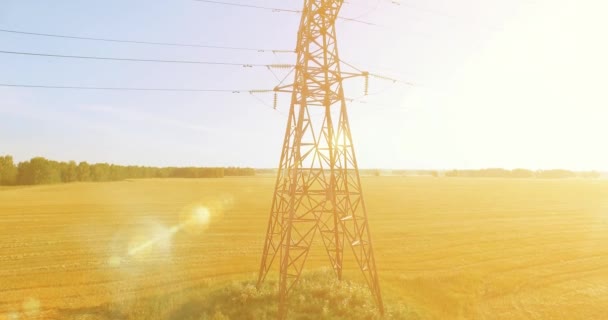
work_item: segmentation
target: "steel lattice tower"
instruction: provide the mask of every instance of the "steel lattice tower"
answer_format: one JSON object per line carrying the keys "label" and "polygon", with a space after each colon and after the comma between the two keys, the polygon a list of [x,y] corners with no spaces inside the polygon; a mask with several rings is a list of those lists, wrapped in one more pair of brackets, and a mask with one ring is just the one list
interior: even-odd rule
{"label": "steel lattice tower", "polygon": [[342,277],[344,243],[351,248],[379,309],[383,313],[383,305],[367,216],[348,118],[342,80],[351,77],[365,75],[341,72],[335,25],[344,0],[305,0],[299,30],[296,50],[297,56],[294,84],[274,89],[276,91],[291,92],[291,103],[278,173],[258,280],[258,288],[265,279],[273,262],[278,256],[280,267],[279,290],[279,318],[286,318],[288,294],[300,277],[315,234],[320,233],[332,267],[338,278]]}

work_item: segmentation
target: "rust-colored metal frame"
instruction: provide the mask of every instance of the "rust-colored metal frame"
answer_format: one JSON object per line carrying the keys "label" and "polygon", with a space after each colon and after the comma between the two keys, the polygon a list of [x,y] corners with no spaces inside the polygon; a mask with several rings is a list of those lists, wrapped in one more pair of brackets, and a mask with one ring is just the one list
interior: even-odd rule
{"label": "rust-colored metal frame", "polygon": [[274,194],[258,279],[258,286],[264,281],[274,261],[278,257],[280,266],[279,289],[279,317],[283,319],[287,313],[287,297],[300,276],[315,234],[320,233],[332,267],[338,279],[342,278],[344,244],[350,246],[380,311],[383,312],[383,305],[367,216],[348,118],[342,80],[355,75],[341,72],[337,44],[335,25],[343,0],[305,0],[299,30],[297,48],[297,59],[294,84],[275,89],[291,92],[291,103]]}

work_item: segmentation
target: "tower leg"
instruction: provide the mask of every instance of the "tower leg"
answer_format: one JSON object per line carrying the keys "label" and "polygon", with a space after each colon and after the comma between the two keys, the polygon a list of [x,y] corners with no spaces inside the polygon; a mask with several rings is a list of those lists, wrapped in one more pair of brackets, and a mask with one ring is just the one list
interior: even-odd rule
{"label": "tower leg", "polygon": [[341,153],[343,166],[340,171],[340,179],[341,183],[340,188],[341,199],[339,201],[341,208],[339,211],[344,213],[340,220],[347,241],[350,245],[361,270],[371,291],[377,305],[381,313],[384,313],[384,309],[372,243],[371,234],[369,227],[365,203],[362,192],[360,177],[349,125],[347,111],[344,101],[341,108],[341,115],[338,133],[341,141],[340,145],[342,149]]}
{"label": "tower leg", "polygon": [[293,157],[291,152],[294,142],[295,131],[297,124],[294,108],[290,108],[289,117],[286,129],[279,168],[278,171],[267,230],[258,278],[257,287],[259,288],[264,281],[277,255],[281,250],[283,243],[284,218],[285,214],[289,212],[290,200],[291,196],[289,192],[291,186],[290,171],[290,163]]}

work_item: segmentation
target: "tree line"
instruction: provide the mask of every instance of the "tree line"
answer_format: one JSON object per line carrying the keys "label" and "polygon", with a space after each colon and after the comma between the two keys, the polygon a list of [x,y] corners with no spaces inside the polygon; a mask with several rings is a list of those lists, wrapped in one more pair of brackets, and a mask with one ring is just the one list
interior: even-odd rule
{"label": "tree line", "polygon": [[65,162],[53,161],[42,157],[38,157],[16,164],[11,155],[0,156],[0,185],[33,185],[78,182],[89,182],[116,181],[128,179],[159,178],[222,178],[226,176],[255,176],[255,169],[251,168],[229,167],[156,167],[134,166],[123,166],[105,163],[90,164],[86,162],[77,163],[73,161]]}
{"label": "tree line", "polygon": [[436,170],[414,170],[402,169],[392,170],[370,169],[361,169],[360,173],[364,175],[383,176],[387,175],[392,176],[421,176],[444,177],[489,178],[527,178],[550,179],[581,178],[591,179],[600,178],[602,174],[597,171],[573,171],[561,169],[543,170],[539,170],[517,169],[509,170],[501,168],[486,168],[488,169],[464,170],[458,170],[458,169],[442,171]]}
{"label": "tree line", "polygon": [[469,170],[452,170],[444,172],[446,177],[481,177],[504,178],[529,178],[552,179],[577,178],[598,178],[602,175],[596,171],[590,171],[578,172],[561,169],[545,170],[540,170],[534,171],[526,169],[516,169],[510,170],[499,168],[489,168],[491,169]]}

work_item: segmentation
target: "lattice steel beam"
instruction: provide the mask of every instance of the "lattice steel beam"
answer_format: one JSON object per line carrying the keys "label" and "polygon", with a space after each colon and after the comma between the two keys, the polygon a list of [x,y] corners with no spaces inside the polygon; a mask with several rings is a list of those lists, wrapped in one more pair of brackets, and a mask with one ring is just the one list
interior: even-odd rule
{"label": "lattice steel beam", "polygon": [[321,234],[331,265],[338,279],[342,278],[344,244],[350,246],[380,311],[383,312],[383,305],[367,216],[348,118],[342,80],[352,74],[341,73],[335,25],[343,0],[305,0],[298,34],[296,70],[294,84],[280,88],[292,87],[291,103],[267,231],[258,280],[258,286],[264,281],[273,263],[278,257],[280,273],[279,284],[279,315],[280,319],[286,318],[289,293],[300,277],[314,237],[317,233]]}

